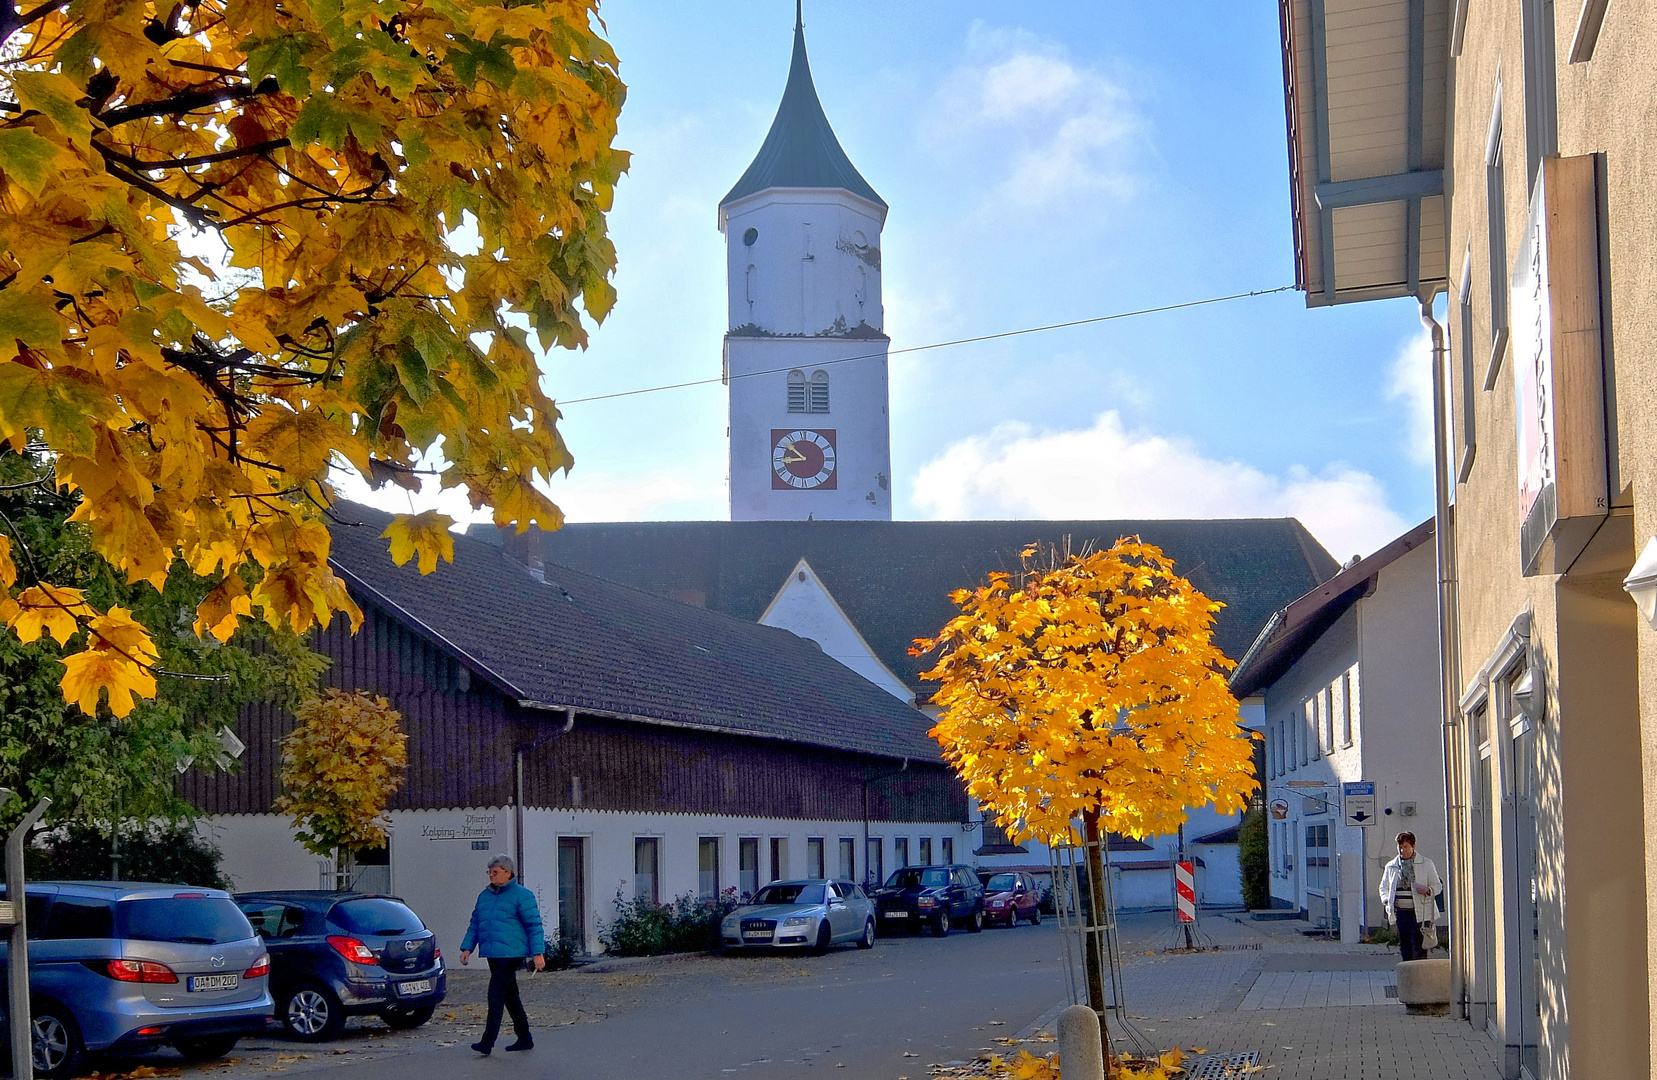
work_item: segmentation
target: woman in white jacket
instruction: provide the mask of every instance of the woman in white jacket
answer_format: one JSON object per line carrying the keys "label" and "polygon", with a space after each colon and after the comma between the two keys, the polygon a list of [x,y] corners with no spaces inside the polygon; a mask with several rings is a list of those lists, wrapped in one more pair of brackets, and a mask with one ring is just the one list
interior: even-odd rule
{"label": "woman in white jacket", "polygon": [[1444,891],[1442,881],[1435,866],[1428,857],[1416,853],[1414,832],[1404,831],[1396,835],[1399,855],[1389,862],[1383,870],[1379,890],[1390,924],[1395,924],[1399,934],[1402,959],[1406,961],[1424,959],[1426,954],[1421,941],[1421,922],[1433,920],[1436,914],[1435,898]]}

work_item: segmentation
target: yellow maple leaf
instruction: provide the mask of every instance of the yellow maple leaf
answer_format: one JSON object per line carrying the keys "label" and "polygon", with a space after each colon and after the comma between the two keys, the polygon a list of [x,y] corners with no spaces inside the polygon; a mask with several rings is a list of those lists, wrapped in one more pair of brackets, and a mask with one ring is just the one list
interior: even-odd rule
{"label": "yellow maple leaf", "polygon": [[15,565],[11,556],[11,549],[12,545],[10,537],[0,533],[0,585],[8,590],[15,585],[17,575]]}
{"label": "yellow maple leaf", "polygon": [[223,581],[204,598],[197,608],[197,616],[193,624],[193,630],[199,636],[206,631],[222,642],[227,641],[236,631],[240,616],[252,616],[252,601],[239,574],[231,573],[226,575]]}
{"label": "yellow maple leaf", "polygon": [[95,715],[102,693],[107,692],[110,711],[118,718],[124,718],[132,712],[135,704],[134,697],[149,698],[156,694],[156,683],[149,671],[113,650],[95,648],[62,658],[66,671],[60,683],[64,696],[88,715]]}
{"label": "yellow maple leaf", "polygon": [[396,515],[379,537],[390,540],[389,551],[394,565],[403,566],[413,557],[418,555],[418,570],[423,575],[433,573],[440,555],[445,561],[452,563],[454,543],[450,528],[454,523],[452,517],[433,511],[423,513]]}
{"label": "yellow maple leaf", "polygon": [[16,598],[17,608],[6,623],[25,642],[35,641],[44,633],[49,633],[61,647],[80,629],[76,617],[89,617],[93,613],[80,590],[43,584],[26,588]]}

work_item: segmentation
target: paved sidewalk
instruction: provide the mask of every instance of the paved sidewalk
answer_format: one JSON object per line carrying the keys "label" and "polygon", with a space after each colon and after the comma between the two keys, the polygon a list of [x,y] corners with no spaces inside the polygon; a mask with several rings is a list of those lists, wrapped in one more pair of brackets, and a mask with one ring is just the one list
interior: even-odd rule
{"label": "paved sidewalk", "polygon": [[[1173,1047],[1216,1054],[1257,1051],[1262,1072],[1248,1074],[1259,1080],[1499,1080],[1498,1050],[1483,1033],[1454,1018],[1411,1015],[1385,992],[1394,982],[1395,952],[1381,947],[1314,941],[1300,934],[1298,922],[1253,922],[1245,916],[1208,916],[1202,929],[1219,951],[1180,955],[1160,951],[1167,915],[1123,917],[1125,996],[1133,1032],[1111,1032],[1120,1049],[1163,1050]],[[1023,1048],[1039,1054],[1056,1049],[1051,1041],[1033,1042]]]}

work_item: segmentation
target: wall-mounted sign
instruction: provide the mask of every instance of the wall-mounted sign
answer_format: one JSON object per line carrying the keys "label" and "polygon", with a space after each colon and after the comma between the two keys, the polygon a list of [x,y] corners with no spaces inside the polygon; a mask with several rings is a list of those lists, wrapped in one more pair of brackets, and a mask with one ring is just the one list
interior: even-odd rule
{"label": "wall-mounted sign", "polygon": [[1563,573],[1576,558],[1608,512],[1601,343],[1597,183],[1593,156],[1544,159],[1535,183],[1529,220],[1510,277],[1510,352],[1514,378],[1521,560],[1525,575]]}
{"label": "wall-mounted sign", "polygon": [[1377,821],[1377,807],[1373,781],[1343,783],[1344,823],[1351,826],[1372,827]]}
{"label": "wall-mounted sign", "polygon": [[1290,810],[1290,806],[1287,800],[1281,799],[1277,799],[1272,801],[1269,805],[1269,810],[1271,815],[1274,820],[1285,820],[1288,816]]}
{"label": "wall-mounted sign", "polygon": [[466,813],[462,825],[423,825],[421,829],[422,838],[429,841],[457,841],[488,842],[495,838],[497,831],[497,813]]}

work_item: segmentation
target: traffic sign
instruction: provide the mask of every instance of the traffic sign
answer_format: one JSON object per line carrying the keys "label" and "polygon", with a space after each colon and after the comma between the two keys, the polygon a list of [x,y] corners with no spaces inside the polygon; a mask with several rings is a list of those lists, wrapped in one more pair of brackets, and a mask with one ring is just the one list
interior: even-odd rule
{"label": "traffic sign", "polygon": [[1343,783],[1344,813],[1346,825],[1366,827],[1375,826],[1377,819],[1377,812],[1374,782],[1370,781]]}
{"label": "traffic sign", "polygon": [[1175,865],[1176,909],[1176,916],[1179,922],[1186,923],[1194,922],[1196,918],[1194,861],[1177,861]]}

